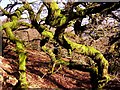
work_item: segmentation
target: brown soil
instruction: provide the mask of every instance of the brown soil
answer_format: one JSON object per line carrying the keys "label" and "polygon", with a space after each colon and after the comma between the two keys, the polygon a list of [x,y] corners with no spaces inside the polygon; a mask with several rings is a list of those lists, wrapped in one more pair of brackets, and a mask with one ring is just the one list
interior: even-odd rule
{"label": "brown soil", "polygon": [[[86,72],[75,70],[71,70],[68,68],[64,66],[59,70],[58,71],[59,66],[56,66],[55,71],[57,71],[53,74],[50,74],[51,68],[52,67],[49,62],[50,62],[50,60],[49,56],[44,53],[45,52],[41,52],[34,50],[26,50],[28,51],[27,68],[27,79],[29,87],[30,88],[34,88],[51,89],[60,89],[64,90],[71,89],[90,89],[91,87],[90,80],[90,76],[88,72]],[[17,82],[18,76],[18,59],[17,54],[10,49],[11,47],[9,46],[4,49],[4,55],[5,59],[3,59],[3,63],[11,66],[11,68],[12,69],[8,70],[7,75],[13,76],[16,80]],[[106,88],[112,90],[110,89],[115,89],[117,87],[119,90],[120,86],[120,81],[119,83],[117,79],[115,79],[111,81],[104,87]],[[11,90],[14,85],[10,82],[14,82],[15,83],[14,79],[11,79],[11,81],[6,79],[5,83],[3,85],[3,90]],[[120,80],[120,76],[118,79]],[[4,77],[5,79],[5,74]]]}

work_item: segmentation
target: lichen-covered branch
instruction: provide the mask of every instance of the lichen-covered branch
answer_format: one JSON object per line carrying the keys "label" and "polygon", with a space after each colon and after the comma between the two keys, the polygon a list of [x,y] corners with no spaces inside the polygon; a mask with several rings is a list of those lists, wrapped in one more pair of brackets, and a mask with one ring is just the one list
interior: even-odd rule
{"label": "lichen-covered branch", "polygon": [[[71,52],[74,51],[77,53],[81,54],[86,55],[92,58],[94,61],[95,62],[97,63],[97,66],[89,67],[88,73],[89,71],[91,75],[91,81],[93,81],[95,82],[92,82],[93,88],[101,88],[110,80],[110,76],[108,74],[108,66],[109,66],[108,62],[100,52],[94,48],[89,46],[87,46],[80,44],[75,43],[71,41],[64,35],[63,37],[62,35],[60,39],[58,36],[59,41],[57,40],[60,44],[61,45],[66,48],[69,52],[69,53],[73,53]],[[52,60],[55,61],[56,61],[57,65],[58,63],[61,64],[69,66],[70,63],[64,61],[60,59],[57,61],[56,60],[55,54],[54,54],[52,50],[49,50],[51,49],[46,47],[46,46],[43,46],[42,49],[49,54]],[[76,67],[74,67],[75,65],[73,64],[74,69]],[[84,70],[86,69],[87,71],[87,68],[84,68]],[[45,35],[47,36],[47,32]],[[81,68],[80,66],[79,68]]]}
{"label": "lichen-covered branch", "polygon": [[[106,11],[107,9],[107,11],[111,10],[110,11],[114,9],[114,8],[118,8],[118,4],[114,3],[115,4],[110,3],[102,5],[92,7],[89,7],[85,9],[79,8],[81,7],[76,7],[76,12],[71,13],[70,17],[65,15],[61,14],[61,11],[58,6],[56,2],[44,2],[44,3],[48,9],[48,15],[46,19],[46,24],[50,25],[51,26],[56,27],[55,36],[54,34],[54,39],[61,45],[67,49],[68,49],[69,54],[71,54],[71,50],[72,52],[73,50],[77,53],[86,55],[90,57],[94,60],[95,63],[97,63],[97,68],[96,66],[94,70],[93,68],[93,73],[95,73],[97,75],[95,83],[96,81],[97,83],[97,88],[99,88],[103,87],[105,83],[109,81],[110,78],[108,74],[108,66],[109,66],[108,62],[104,57],[99,51],[92,47],[79,44],[73,42],[66,38],[63,34],[64,31],[68,24],[68,22],[76,18],[82,18],[86,16],[87,15],[95,13],[102,13]],[[102,9],[101,7],[102,6]]]}
{"label": "lichen-covered branch", "polygon": [[45,24],[49,24],[48,25],[56,27],[57,25],[57,27],[61,26],[67,22],[67,17],[66,16],[61,14],[61,11],[58,6],[56,2],[52,1],[54,2],[44,2],[45,5],[48,9],[48,15],[45,22],[47,23]]}
{"label": "lichen-covered branch", "polygon": [[52,50],[44,45],[43,47],[42,45],[42,50],[48,54],[53,62],[57,60],[56,59],[55,55]]}
{"label": "lichen-covered branch", "polygon": [[14,25],[14,22],[10,22],[3,24],[3,28],[6,32],[7,35],[12,42],[16,43],[16,52],[18,53],[19,59],[19,81],[20,83],[19,88],[26,88],[27,87],[26,76],[26,60],[27,56],[26,55],[26,51],[22,42],[23,41],[21,41],[15,37],[12,31],[13,26],[16,27],[16,25]]}
{"label": "lichen-covered branch", "polygon": [[30,28],[34,27],[30,24],[22,21],[23,22],[18,22],[18,25],[20,26],[24,26]]}
{"label": "lichen-covered branch", "polygon": [[71,7],[72,10],[69,10],[68,13],[70,12],[70,15],[62,14],[62,12],[58,6],[58,5],[54,0],[51,2],[44,2],[44,3],[48,10],[48,15],[46,19],[46,24],[47,24],[54,27],[59,27],[67,23],[72,20],[77,18],[81,18],[86,17],[86,15],[94,14],[96,13],[100,13],[102,14],[106,12],[109,12],[118,8],[119,8],[120,4],[120,3],[111,3],[99,4],[95,6],[89,7],[87,7],[84,9],[80,7],[77,6],[81,3],[77,4],[79,3],[76,4],[73,4],[74,9],[76,5],[76,12],[73,11],[73,7],[72,9]]}
{"label": "lichen-covered branch", "polygon": [[0,6],[0,10],[2,11],[2,15],[5,15],[9,17],[10,15],[10,13],[8,12]]}
{"label": "lichen-covered branch", "polygon": [[[27,3],[25,3],[24,6],[28,12],[30,16],[30,19],[32,24],[37,30],[41,35],[45,37],[45,39],[42,39],[41,42],[40,47],[41,45],[42,50],[48,54],[52,60],[52,61],[56,61],[55,55],[51,49],[45,46],[47,45],[44,44],[48,43],[49,39],[52,40],[54,36],[52,32],[48,31],[48,28],[46,26],[42,25],[40,25],[37,23],[39,15],[38,15],[37,16],[36,18],[34,12],[33,10],[29,4]],[[42,7],[41,7],[38,12],[38,14],[39,14],[40,14],[41,10]]]}
{"label": "lichen-covered branch", "polygon": [[17,38],[15,36],[12,31],[12,30],[16,29],[22,24],[24,23],[19,23],[19,21],[17,20],[19,20],[22,13],[25,9],[23,6],[21,7],[17,9],[16,9],[15,13],[13,13],[10,17],[11,21],[9,22],[7,22],[1,26],[2,28],[0,29],[5,30],[6,33],[10,40],[11,41],[16,44],[16,52],[18,53],[19,59],[19,84],[17,88],[27,88],[26,73],[26,60],[27,56],[26,55],[26,51],[24,47],[23,42],[21,41]]}
{"label": "lichen-covered branch", "polygon": [[[27,86],[26,77],[26,66],[25,68],[26,62],[26,58],[27,58],[25,49],[22,41],[15,37],[12,31],[20,27],[21,26],[25,26],[30,28],[33,27],[45,38],[43,39],[42,37],[41,42],[41,46],[42,50],[48,54],[52,60],[53,61],[58,62],[55,64],[62,64],[71,67],[80,69],[79,68],[79,67],[90,72],[91,76],[91,80],[92,81],[93,88],[100,88],[104,86],[104,84],[108,82],[110,78],[108,74],[108,66],[109,66],[108,62],[100,52],[94,48],[90,46],[87,46],[73,42],[67,38],[64,34],[64,30],[66,29],[69,24],[70,21],[74,20],[80,20],[80,22],[78,21],[74,24],[74,30],[76,30],[76,35],[78,31],[82,29],[81,28],[80,26],[79,29],[77,27],[84,17],[87,15],[89,16],[91,14],[108,12],[117,8],[119,8],[120,4],[119,6],[120,3],[111,3],[99,4],[95,6],[89,7],[87,7],[84,9],[78,6],[78,5],[82,3],[74,3],[72,7],[71,5],[70,8],[67,13],[65,13],[59,8],[57,3],[52,0],[52,2],[44,2],[44,0],[43,0],[43,4],[38,11],[36,15],[34,11],[34,10],[27,1],[23,2],[23,6],[20,6],[22,7],[16,9],[14,13],[10,13],[0,7],[0,10],[3,12],[2,15],[5,15],[10,18],[10,21],[0,26],[0,30],[4,30],[3,29],[6,31],[7,35],[12,42],[16,43],[16,50],[19,56],[19,77],[20,87],[22,87],[22,88]],[[70,56],[72,52],[73,51],[77,52],[75,53],[86,55],[92,58],[96,64],[96,66],[92,66],[92,67],[87,66],[77,65],[74,63],[67,62],[61,59],[57,60],[56,56],[52,50],[46,46],[46,42],[47,44],[50,40],[54,43],[55,42],[59,43],[59,45],[60,45],[67,49],[69,53]],[[40,20],[40,16],[42,9],[44,5],[47,7],[48,11],[48,16],[46,17],[45,24],[50,25],[50,27],[56,27],[55,34],[54,34],[48,30],[48,29],[45,25],[41,25],[37,22]],[[27,10],[29,14],[29,18],[31,22],[31,24],[19,21],[24,10]],[[77,11],[73,11],[74,8]]]}
{"label": "lichen-covered branch", "polygon": [[37,29],[39,33],[41,33],[39,24],[37,23],[37,19],[34,12],[32,8],[28,2],[25,2],[24,4],[24,8],[28,11],[30,20],[32,25]]}
{"label": "lichen-covered branch", "polygon": [[[81,44],[76,44],[78,43],[73,42],[67,38],[66,38],[65,34],[62,38],[62,44],[64,45],[61,45],[67,49],[69,49],[76,52],[77,53],[89,56],[90,57],[94,60],[95,63],[96,61],[98,68],[97,67],[98,71],[98,76],[96,80],[98,79],[98,88],[99,88],[103,87],[105,83],[106,83],[110,80],[110,76],[108,74],[108,69],[109,63],[108,62],[100,52],[101,51],[99,51],[94,48],[90,46],[86,46]],[[105,80],[103,83],[102,80],[105,79]]]}
{"label": "lichen-covered branch", "polygon": [[40,15],[44,6],[44,4],[42,4],[37,13],[36,16],[37,21],[41,20],[40,19]]}

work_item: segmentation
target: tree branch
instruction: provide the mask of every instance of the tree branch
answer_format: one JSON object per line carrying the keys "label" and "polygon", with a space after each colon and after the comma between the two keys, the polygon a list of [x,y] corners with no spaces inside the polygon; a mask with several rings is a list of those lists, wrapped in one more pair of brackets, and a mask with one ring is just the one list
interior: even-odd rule
{"label": "tree branch", "polygon": [[2,15],[6,15],[9,19],[10,16],[10,13],[8,12],[0,6],[0,10],[2,11]]}

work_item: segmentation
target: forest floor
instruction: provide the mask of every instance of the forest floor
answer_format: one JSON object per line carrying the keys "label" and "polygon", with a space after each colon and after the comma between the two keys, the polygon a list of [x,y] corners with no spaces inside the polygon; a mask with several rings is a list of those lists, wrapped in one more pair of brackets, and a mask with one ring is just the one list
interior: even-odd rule
{"label": "forest floor", "polygon": [[[38,90],[41,89],[55,89],[68,90],[73,89],[73,90],[77,89],[81,90],[82,89],[91,89],[90,78],[90,76],[88,72],[85,72],[73,69],[71,71],[68,67],[62,66],[59,70],[59,66],[56,66],[55,71],[55,73],[51,74],[48,73],[51,71],[51,70],[50,59],[48,55],[41,51],[42,52],[35,50],[27,50],[28,54],[27,63],[27,79],[29,87],[30,88],[37,88]],[[18,57],[16,53],[11,50],[11,46],[7,46],[4,50],[4,59],[2,60],[3,66],[4,68],[6,64],[8,66],[7,70],[5,67],[4,69],[6,73],[7,74],[3,74],[4,82],[3,84],[2,82],[2,89],[5,90],[11,90],[16,83],[17,83],[18,75]],[[110,81],[108,83],[105,87],[105,89],[109,90],[120,89],[120,82],[117,80],[120,80],[120,75],[118,75],[118,78]],[[65,57],[64,59],[66,59]],[[0,66],[1,68],[1,64]]]}

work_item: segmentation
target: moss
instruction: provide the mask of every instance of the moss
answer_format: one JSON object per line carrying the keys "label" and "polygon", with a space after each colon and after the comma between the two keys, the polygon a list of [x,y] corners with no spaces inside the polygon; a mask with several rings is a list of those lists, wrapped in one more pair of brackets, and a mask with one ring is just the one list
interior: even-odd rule
{"label": "moss", "polygon": [[27,88],[26,74],[26,57],[27,59],[26,51],[25,51],[23,43],[21,41],[17,40],[16,43],[16,49],[18,53],[19,57],[19,76],[20,74],[19,78],[20,84],[20,88]]}
{"label": "moss", "polygon": [[26,90],[27,90],[28,84],[26,81],[26,73],[21,71],[19,72],[20,76],[19,78],[20,86],[17,87],[18,90],[22,90],[20,89],[24,90],[23,89]]}
{"label": "moss", "polygon": [[57,3],[53,1],[53,2],[50,3],[50,8],[52,12],[51,13],[55,15],[53,16],[59,16],[61,12],[59,8]]}
{"label": "moss", "polygon": [[9,28],[13,29],[18,28],[18,22],[19,21],[15,20],[11,22],[8,22],[2,25],[3,29],[5,28]]}
{"label": "moss", "polygon": [[18,20],[18,17],[14,16],[12,16],[11,19],[14,20]]}
{"label": "moss", "polygon": [[[97,66],[97,68],[93,68],[92,70],[92,74],[93,73],[97,75],[96,80],[98,77],[99,80],[97,81],[99,81],[101,80],[99,79],[104,77],[106,79],[102,79],[105,80],[105,82],[108,82],[110,80],[106,78],[110,78],[109,77],[108,73],[108,69],[109,63],[108,62],[100,52],[94,48],[89,46],[81,45],[83,44],[78,44],[74,42],[73,42],[67,38],[66,37],[64,34],[63,38],[63,42],[64,40],[63,45],[66,45],[68,47],[69,45],[69,48],[66,48],[69,50],[70,48],[73,52],[73,50],[77,53],[89,56],[92,58],[93,58],[94,62],[97,63],[98,68]],[[102,87],[106,84],[103,82],[101,82],[102,83],[101,87]],[[99,85],[99,84],[98,82],[98,87]],[[92,78],[94,78],[93,76]]]}
{"label": "moss", "polygon": [[26,88],[26,82],[27,84],[26,79],[26,74],[25,69],[26,71],[26,65],[25,67],[26,63],[26,59],[27,57],[25,52],[23,43],[18,39],[15,37],[13,33],[11,28],[9,27],[14,27],[10,25],[14,23],[10,22],[8,23],[4,24],[8,26],[4,26],[4,28],[8,37],[9,37],[11,41],[16,43],[16,51],[18,52],[19,60],[19,71],[20,69],[19,76],[19,80],[21,84],[20,85],[21,88]]}
{"label": "moss", "polygon": [[13,22],[8,22],[2,25],[4,30],[6,28],[11,28],[13,26]]}
{"label": "moss", "polygon": [[70,62],[62,60],[63,59],[60,59],[56,61],[57,64],[66,65],[64,66],[69,66],[70,64]]}
{"label": "moss", "polygon": [[50,21],[49,21],[52,27],[53,26],[59,27],[63,25],[67,22],[67,17],[63,15],[61,15],[55,18],[52,18],[55,16],[51,17],[51,20],[49,17]]}
{"label": "moss", "polygon": [[26,68],[26,59],[27,57],[25,53],[23,52],[19,54],[19,70],[21,70],[25,72]]}
{"label": "moss", "polygon": [[21,14],[23,13],[21,12],[25,9],[23,7],[18,9],[11,15],[11,22],[6,22],[6,23],[2,25],[2,29],[4,29],[5,30],[7,35],[12,42],[16,43],[16,50],[18,54],[19,58],[19,77],[20,85],[17,87],[23,88],[27,88],[26,73],[26,58],[27,58],[25,49],[23,44],[22,41],[21,41],[17,38],[15,36],[12,31],[14,29],[18,28],[20,24],[18,22],[19,19]]}
{"label": "moss", "polygon": [[2,11],[3,15],[9,16],[11,14],[8,12],[0,6],[0,10]]}
{"label": "moss", "polygon": [[33,26],[31,24],[24,22],[18,22],[18,26],[22,26],[20,25],[25,26],[27,27],[30,28]]}
{"label": "moss", "polygon": [[20,40],[16,41],[16,48],[18,52],[25,52],[24,46],[22,42],[23,41],[18,41]]}
{"label": "moss", "polygon": [[44,45],[43,47],[42,45],[42,50],[48,54],[52,60],[52,61],[56,61],[55,55],[52,50]]}
{"label": "moss", "polygon": [[1,24],[0,29],[1,32],[3,30],[3,26]]}
{"label": "moss", "polygon": [[53,39],[53,37],[54,37],[52,32],[46,31],[44,30],[41,34],[46,37],[50,37],[48,38]]}
{"label": "moss", "polygon": [[111,80],[111,78],[108,74],[101,79],[99,79],[98,83],[98,87],[96,88],[101,89],[105,86],[105,85],[107,82]]}
{"label": "moss", "polygon": [[61,26],[66,23],[67,19],[67,17],[66,16],[61,14],[61,12],[60,8],[59,8],[57,3],[53,1],[53,2],[46,3],[49,7],[48,11],[49,10],[48,12],[50,13],[48,13],[47,22],[49,24],[52,26],[56,26],[57,27]]}
{"label": "moss", "polygon": [[73,50],[77,48],[80,48],[82,46],[78,44],[69,40],[70,39],[66,38],[65,34],[64,37],[63,35],[64,39],[71,48],[71,50]]}
{"label": "moss", "polygon": [[28,11],[29,15],[32,25],[36,28],[38,28],[37,24],[38,25],[36,18],[36,17],[32,8],[29,3],[25,3],[24,6],[24,8]]}
{"label": "moss", "polygon": [[14,42],[15,38],[14,35],[11,30],[10,28],[6,28],[6,30],[7,36],[11,39],[9,40],[13,40]]}
{"label": "moss", "polygon": [[62,15],[60,16],[63,18],[61,18],[59,26],[61,26],[66,23],[67,19],[67,17]]}
{"label": "moss", "polygon": [[20,17],[21,13],[21,12],[17,10],[16,12],[15,12],[18,18]]}

